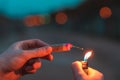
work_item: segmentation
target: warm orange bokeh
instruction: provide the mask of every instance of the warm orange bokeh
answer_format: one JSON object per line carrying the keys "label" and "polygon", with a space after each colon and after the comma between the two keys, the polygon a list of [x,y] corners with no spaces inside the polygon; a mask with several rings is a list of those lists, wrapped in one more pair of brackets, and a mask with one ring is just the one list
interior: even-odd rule
{"label": "warm orange bokeh", "polygon": [[55,15],[57,16],[54,18],[56,18],[56,22],[59,24],[65,24],[66,23],[68,18],[66,14],[62,12],[59,13]]}
{"label": "warm orange bokeh", "polygon": [[108,7],[102,7],[100,10],[99,15],[100,13],[100,17],[105,19],[110,17],[112,14],[112,12],[110,8]]}
{"label": "warm orange bokeh", "polygon": [[29,27],[38,26],[45,23],[45,18],[42,16],[36,15],[34,16],[27,16],[24,20],[24,24]]}

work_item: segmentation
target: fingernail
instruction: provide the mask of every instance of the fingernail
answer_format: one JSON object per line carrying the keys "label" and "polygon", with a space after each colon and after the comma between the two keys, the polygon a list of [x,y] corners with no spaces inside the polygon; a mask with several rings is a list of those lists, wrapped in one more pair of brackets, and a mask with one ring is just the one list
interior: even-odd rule
{"label": "fingernail", "polygon": [[47,47],[46,46],[47,52],[51,53],[52,51],[52,47],[48,46]]}

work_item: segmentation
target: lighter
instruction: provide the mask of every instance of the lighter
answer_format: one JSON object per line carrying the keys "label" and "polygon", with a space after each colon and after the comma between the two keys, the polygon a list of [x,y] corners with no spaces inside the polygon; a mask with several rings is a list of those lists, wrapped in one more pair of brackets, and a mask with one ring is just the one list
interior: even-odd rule
{"label": "lighter", "polygon": [[85,73],[88,74],[88,61],[87,61],[90,56],[91,56],[93,51],[89,51],[85,54],[84,59],[82,62],[82,67]]}
{"label": "lighter", "polygon": [[52,47],[52,52],[59,52],[70,51],[72,47],[73,48],[76,48],[80,50],[82,50],[84,49],[77,46],[74,46],[70,43],[64,43],[62,44],[57,44],[51,45]]}

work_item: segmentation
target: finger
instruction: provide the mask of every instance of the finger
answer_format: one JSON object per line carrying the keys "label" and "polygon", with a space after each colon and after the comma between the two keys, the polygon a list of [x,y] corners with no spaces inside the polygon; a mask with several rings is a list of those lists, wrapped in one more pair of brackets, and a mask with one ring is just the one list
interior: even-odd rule
{"label": "finger", "polygon": [[33,70],[35,69],[32,70],[26,73],[28,74],[32,74],[36,73],[37,70]]}
{"label": "finger", "polygon": [[[40,60],[37,58],[29,60],[25,65],[24,64],[23,71],[24,73],[29,74],[35,73],[37,70],[38,69],[40,68],[42,64]],[[39,61],[38,62],[38,60],[39,60]]]}
{"label": "finger", "polygon": [[94,69],[89,67],[88,70],[88,76],[90,77],[92,77],[96,76],[96,78],[103,78],[103,74],[97,70]]}
{"label": "finger", "polygon": [[39,58],[37,57],[41,58],[51,54],[52,50],[52,47],[46,46],[44,47],[38,48],[34,50],[24,50],[22,54],[26,59],[27,60],[34,58]]}
{"label": "finger", "polygon": [[19,70],[19,72],[21,75],[32,74],[36,72],[37,70],[32,67],[34,66],[24,66],[23,68]]}
{"label": "finger", "polygon": [[32,74],[36,72],[37,70],[35,68],[34,70],[32,66],[27,66],[24,71],[25,74]]}
{"label": "finger", "polygon": [[29,40],[25,40],[20,42],[17,42],[21,44],[20,47],[25,50],[37,48],[45,46],[48,46],[48,44],[38,39],[33,39]]}
{"label": "finger", "polygon": [[40,68],[42,64],[41,62],[35,62],[29,65],[27,65],[24,67],[27,72],[32,70],[35,69],[36,70]]}
{"label": "finger", "polygon": [[53,55],[51,54],[49,55],[48,55],[44,57],[40,58],[42,59],[45,59],[51,61],[53,60]]}
{"label": "finger", "polygon": [[27,66],[24,68],[25,72],[29,72],[29,71],[33,70],[33,67],[31,66]]}
{"label": "finger", "polygon": [[37,64],[39,68],[41,66],[41,62],[39,58],[32,58],[34,59],[30,59],[24,66],[25,70],[29,70],[34,69],[34,65],[35,67],[35,69]]}
{"label": "finger", "polygon": [[33,68],[37,70],[38,69],[41,67],[42,63],[40,62],[36,62],[32,65],[33,67]]}
{"label": "finger", "polygon": [[29,60],[29,62],[28,60],[26,64],[29,65],[30,65],[36,62],[40,62],[40,58],[33,58]]}
{"label": "finger", "polygon": [[72,69],[75,80],[79,80],[84,79],[87,77],[86,73],[83,71],[81,62],[80,61],[76,61],[74,62],[73,62],[71,66],[72,66]]}

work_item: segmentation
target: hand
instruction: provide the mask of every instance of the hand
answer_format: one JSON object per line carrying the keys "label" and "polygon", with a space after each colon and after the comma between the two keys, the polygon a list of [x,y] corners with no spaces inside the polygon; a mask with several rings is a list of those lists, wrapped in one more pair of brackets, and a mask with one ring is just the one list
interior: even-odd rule
{"label": "hand", "polygon": [[88,74],[86,74],[82,68],[82,62],[78,61],[76,61],[72,63],[72,67],[74,78],[74,80],[102,80],[103,78],[103,74],[100,72],[96,70],[89,67],[88,70]]}
{"label": "hand", "polygon": [[5,52],[0,55],[0,80],[16,80],[22,76],[26,74],[32,73],[36,72],[37,69],[41,67],[41,61],[40,63],[39,58],[45,59],[48,60],[52,60],[53,58],[53,57],[51,53],[52,49],[49,45],[44,42],[40,40],[36,39],[31,39],[33,40],[28,40],[17,42],[10,47]]}

